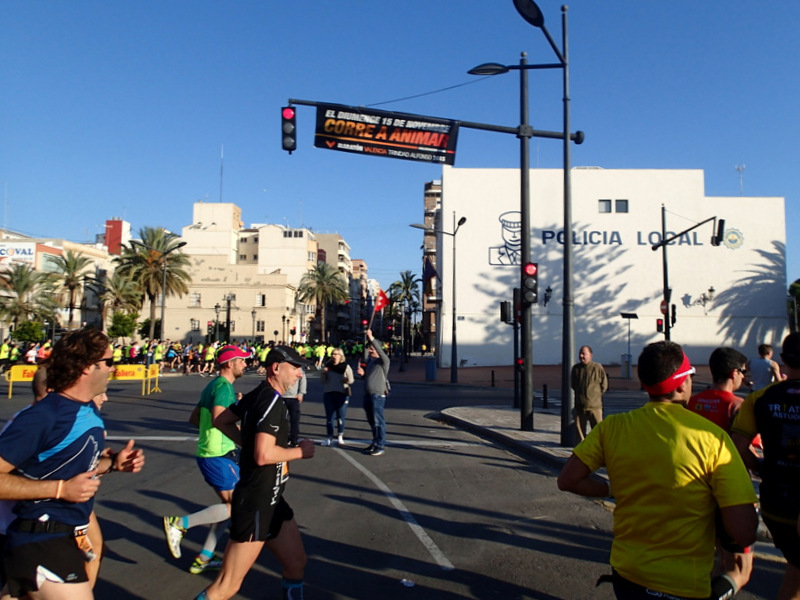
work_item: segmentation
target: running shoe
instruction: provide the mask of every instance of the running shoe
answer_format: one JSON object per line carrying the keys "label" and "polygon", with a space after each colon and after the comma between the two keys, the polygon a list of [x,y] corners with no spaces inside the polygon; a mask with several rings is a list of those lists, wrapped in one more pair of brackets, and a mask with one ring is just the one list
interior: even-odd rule
{"label": "running shoe", "polygon": [[383,455],[385,451],[384,450],[383,448],[375,448],[368,454],[371,456],[379,456]]}
{"label": "running shoe", "polygon": [[165,516],[163,522],[168,548],[173,557],[177,559],[181,557],[181,550],[180,546],[182,539],[187,530],[179,526],[180,517],[174,516],[173,517]]}
{"label": "running shoe", "polygon": [[207,561],[203,561],[198,555],[194,560],[188,571],[193,574],[201,574],[206,571],[220,570],[223,564],[221,559],[215,554]]}
{"label": "running shoe", "polygon": [[365,454],[371,454],[375,448],[374,444],[372,444],[367,447],[363,449],[362,448],[362,453]]}
{"label": "running shoe", "polygon": [[338,437],[338,444],[341,445],[346,445],[346,443],[343,437],[344,436],[340,434]]}

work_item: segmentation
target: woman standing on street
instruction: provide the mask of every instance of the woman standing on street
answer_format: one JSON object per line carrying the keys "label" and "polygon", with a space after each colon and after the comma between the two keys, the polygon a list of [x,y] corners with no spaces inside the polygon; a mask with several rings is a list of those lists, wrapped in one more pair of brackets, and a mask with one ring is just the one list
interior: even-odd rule
{"label": "woman standing on street", "polygon": [[326,416],[327,439],[323,444],[331,446],[334,434],[334,423],[338,428],[338,442],[341,446],[345,444],[343,436],[345,425],[345,419],[350,393],[350,387],[354,381],[354,376],[351,368],[345,361],[343,350],[339,348],[334,348],[329,361],[324,365],[322,378],[324,386],[324,394],[323,399]]}

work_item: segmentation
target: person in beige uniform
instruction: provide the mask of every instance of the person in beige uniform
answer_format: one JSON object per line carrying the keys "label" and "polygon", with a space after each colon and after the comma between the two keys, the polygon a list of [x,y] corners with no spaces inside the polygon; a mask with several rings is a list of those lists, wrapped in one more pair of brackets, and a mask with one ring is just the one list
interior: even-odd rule
{"label": "person in beige uniform", "polygon": [[584,344],[579,351],[579,362],[572,367],[571,376],[571,387],[575,394],[575,417],[577,430],[580,441],[586,437],[588,424],[593,430],[603,418],[603,407],[602,403],[603,395],[608,390],[608,381],[606,373],[601,364],[592,361],[592,349]]}

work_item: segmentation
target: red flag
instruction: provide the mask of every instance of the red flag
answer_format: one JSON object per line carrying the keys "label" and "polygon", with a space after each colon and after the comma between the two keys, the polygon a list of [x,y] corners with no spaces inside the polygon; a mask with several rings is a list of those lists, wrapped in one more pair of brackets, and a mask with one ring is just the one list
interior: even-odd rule
{"label": "red flag", "polygon": [[383,290],[379,290],[378,297],[375,304],[374,312],[380,311],[389,304],[388,298]]}

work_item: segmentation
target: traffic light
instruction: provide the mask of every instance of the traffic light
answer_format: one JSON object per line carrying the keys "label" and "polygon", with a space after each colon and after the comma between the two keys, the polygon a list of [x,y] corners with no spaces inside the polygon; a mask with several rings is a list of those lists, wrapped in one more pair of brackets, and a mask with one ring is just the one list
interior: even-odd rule
{"label": "traffic light", "polygon": [[515,359],[515,363],[516,369],[520,372],[524,372],[525,368],[525,362],[523,357],[518,357]]}
{"label": "traffic light", "polygon": [[523,304],[529,306],[538,302],[538,263],[528,263],[523,265],[522,274],[522,294]]}
{"label": "traffic light", "polygon": [[662,333],[664,332],[664,319],[660,318],[657,318],[657,332]]}
{"label": "traffic light", "polygon": [[507,301],[500,301],[500,314],[501,322],[506,323],[513,323],[513,315],[511,309],[511,303]]}
{"label": "traffic light", "polygon": [[296,328],[294,327],[292,327],[290,331],[290,335],[293,336],[297,335],[296,334]]}
{"label": "traffic light", "polygon": [[214,325],[212,324],[208,324],[207,327],[207,333],[208,335],[212,335],[214,332]]}
{"label": "traffic light", "polygon": [[296,111],[294,107],[289,106],[281,108],[281,117],[282,125],[281,129],[282,133],[282,149],[287,151],[291,154],[297,148],[296,129]]}
{"label": "traffic light", "polygon": [[677,309],[676,304],[672,304],[671,307],[671,318],[670,325],[673,326],[675,325],[677,318]]}

